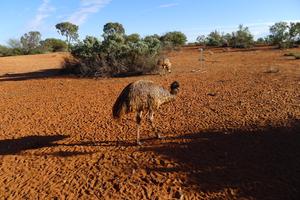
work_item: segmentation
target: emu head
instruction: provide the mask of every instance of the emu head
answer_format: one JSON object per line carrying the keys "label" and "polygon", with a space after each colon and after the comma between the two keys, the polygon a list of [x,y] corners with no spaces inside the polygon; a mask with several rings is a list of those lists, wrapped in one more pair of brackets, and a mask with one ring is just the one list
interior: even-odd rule
{"label": "emu head", "polygon": [[179,83],[176,81],[175,81],[171,84],[170,88],[171,86],[171,94],[176,95],[178,93],[179,89]]}

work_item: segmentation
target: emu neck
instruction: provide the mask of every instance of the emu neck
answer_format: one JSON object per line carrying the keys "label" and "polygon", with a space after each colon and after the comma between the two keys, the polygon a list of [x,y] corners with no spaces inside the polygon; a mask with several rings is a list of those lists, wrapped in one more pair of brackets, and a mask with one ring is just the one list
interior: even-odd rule
{"label": "emu neck", "polygon": [[174,101],[176,97],[177,91],[173,90],[172,90],[168,93],[170,94],[164,99],[164,103],[166,103]]}

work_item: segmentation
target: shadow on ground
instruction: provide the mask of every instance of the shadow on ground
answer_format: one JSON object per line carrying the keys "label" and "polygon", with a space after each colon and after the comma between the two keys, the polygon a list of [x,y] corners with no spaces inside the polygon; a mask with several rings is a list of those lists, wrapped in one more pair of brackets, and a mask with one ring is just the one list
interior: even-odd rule
{"label": "shadow on ground", "polygon": [[245,197],[251,199],[300,199],[300,124],[297,120],[291,127],[271,128],[259,131],[252,132],[242,131],[234,131],[229,134],[210,132],[212,133],[198,133],[177,137],[165,138],[169,141],[155,147],[144,147],[143,151],[152,151],[177,164],[176,167],[153,166],[149,166],[147,171],[154,171],[162,173],[185,173],[187,178],[183,184],[188,190],[193,189],[198,192],[213,193],[217,193],[230,188],[237,192],[231,197]]}
{"label": "shadow on ground", "polygon": [[0,76],[0,82],[5,81],[21,81],[35,79],[40,79],[53,77],[57,77],[61,76],[66,75],[61,69],[49,69],[45,70],[42,70],[33,72],[21,73],[5,74]]}
{"label": "shadow on ground", "polygon": [[0,140],[0,155],[14,155],[20,153],[25,150],[30,150],[48,147],[59,146],[55,142],[62,140],[68,137],[69,136],[59,135],[55,135],[51,136],[28,136],[20,138],[14,139],[12,139]]}

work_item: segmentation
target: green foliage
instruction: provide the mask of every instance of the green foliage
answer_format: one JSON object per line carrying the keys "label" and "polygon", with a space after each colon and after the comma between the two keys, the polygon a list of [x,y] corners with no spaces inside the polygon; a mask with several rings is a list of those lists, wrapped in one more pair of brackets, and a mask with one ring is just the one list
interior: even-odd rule
{"label": "green foliage", "polygon": [[68,44],[64,41],[59,39],[53,38],[49,38],[45,39],[46,40],[40,42],[43,50],[47,52],[62,52],[67,51],[68,47]]}
{"label": "green foliage", "polygon": [[41,36],[40,32],[36,31],[31,31],[27,33],[26,33],[22,36],[20,40],[22,45],[23,51],[24,49],[25,54],[30,54],[37,49],[40,45]]}
{"label": "green foliage", "polygon": [[149,49],[149,53],[152,55],[158,54],[160,51],[162,47],[162,45],[158,37],[154,35],[152,36],[147,36],[142,40],[148,45]]}
{"label": "green foliage", "polygon": [[222,40],[222,35],[216,30],[212,32],[207,36],[206,41],[206,45],[209,46],[222,46],[223,38]]}
{"label": "green foliage", "polygon": [[262,45],[263,45],[267,44],[264,38],[261,37],[259,38],[255,41],[255,44]]}
{"label": "green foliage", "polygon": [[76,25],[69,22],[61,22],[63,23],[59,23],[55,26],[57,30],[61,35],[66,37],[66,43],[67,41],[69,48],[71,44],[71,41],[76,41],[78,38],[78,33],[79,27]]}
{"label": "green foliage", "polygon": [[152,34],[154,35],[151,35],[144,37],[144,40],[148,40],[150,38],[154,38],[160,40],[161,37],[157,34]]}
{"label": "green foliage", "polygon": [[0,57],[7,56],[23,55],[24,55],[24,53],[22,49],[20,48],[11,48],[1,45],[0,46]]}
{"label": "green foliage", "polygon": [[4,56],[8,56],[10,53],[10,49],[8,47],[1,45],[0,46],[0,57]]}
{"label": "green foliage", "polygon": [[88,59],[92,59],[97,56],[97,52],[100,52],[101,44],[100,39],[99,41],[96,37],[90,36],[86,36],[86,38],[82,41],[84,42],[80,42],[73,47],[71,53],[76,57],[83,60]]}
{"label": "green foliage", "polygon": [[102,42],[98,39],[94,37],[88,36],[81,42],[75,45],[72,49],[72,55],[79,61],[79,65],[74,65],[73,72],[86,76],[117,76],[129,74],[149,73],[155,69],[156,65],[156,59],[159,54],[161,43],[155,36],[149,36],[143,39],[142,40],[138,34],[125,35],[125,31],[122,25],[118,23],[109,23],[104,26],[104,33],[103,35],[104,39]]}
{"label": "green foliage", "polygon": [[232,33],[233,34],[227,33],[226,34],[222,33],[222,34],[216,30],[211,32],[207,37],[206,37],[202,35],[198,36],[197,41],[201,44],[205,43],[204,44],[208,46],[224,47],[231,46],[237,48],[247,48],[253,45],[254,41],[253,42],[253,37],[248,28],[249,27],[243,27],[243,25],[240,25],[237,31]]}
{"label": "green foliage", "polygon": [[206,36],[205,35],[201,35],[196,38],[196,39],[199,45],[205,45],[206,43]]}
{"label": "green foliage", "polygon": [[277,23],[276,23],[270,27],[270,31],[271,35],[270,36],[271,40],[274,45],[278,45],[280,49],[281,48],[285,48],[290,46],[289,35],[289,28],[288,23],[284,22],[279,22]]}
{"label": "green foliage", "polygon": [[16,48],[21,49],[22,47],[21,41],[18,39],[11,39],[13,38],[9,39],[7,43],[10,48],[15,49]]}
{"label": "green foliage", "polygon": [[187,38],[184,33],[177,31],[173,31],[175,32],[169,32],[162,36],[161,37],[160,39],[165,46],[167,46],[171,45],[176,47],[184,45],[187,41]]}
{"label": "green foliage", "polygon": [[248,48],[252,46],[254,42],[253,37],[253,36],[250,32],[248,27],[244,27],[243,25],[239,25],[238,29],[237,31],[232,33],[232,43],[231,45],[236,48]]}
{"label": "green foliage", "polygon": [[116,23],[110,22],[106,24],[105,23],[103,30],[104,34],[103,32],[103,37],[106,38],[111,35],[120,34],[120,35],[124,35],[125,33],[125,29],[124,29],[122,24],[115,22]]}
{"label": "green foliage", "polygon": [[134,42],[135,43],[141,40],[141,38],[139,34],[135,33],[130,35],[125,36],[126,42]]}
{"label": "green foliage", "polygon": [[284,56],[291,56],[295,58],[296,59],[300,59],[300,53],[296,52],[288,52],[290,53],[285,53]]}
{"label": "green foliage", "polygon": [[300,24],[299,22],[295,23],[291,23],[289,24],[286,22],[279,22],[270,27],[270,33],[271,33],[270,37],[272,44],[276,45],[280,48],[287,48],[292,47],[296,44],[300,44]]}
{"label": "green foliage", "polygon": [[222,45],[223,47],[227,47],[231,45],[232,41],[232,35],[230,33],[226,33],[225,36],[223,33],[222,38]]}

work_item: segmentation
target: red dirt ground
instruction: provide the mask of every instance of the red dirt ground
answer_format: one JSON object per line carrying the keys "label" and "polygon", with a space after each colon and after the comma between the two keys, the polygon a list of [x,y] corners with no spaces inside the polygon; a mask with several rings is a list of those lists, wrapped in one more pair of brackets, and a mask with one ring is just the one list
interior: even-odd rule
{"label": "red dirt ground", "polygon": [[[83,79],[59,76],[56,71],[67,54],[53,54],[0,58],[0,199],[237,199],[300,199],[300,77],[300,61],[284,56],[285,51],[262,48],[251,51],[224,51],[214,48],[211,53],[205,52],[205,60],[201,69],[198,49],[190,47],[170,53],[169,57],[173,65],[173,73],[166,76],[157,75],[107,79]],[[119,122],[112,120],[111,108],[120,91],[129,83],[139,79],[149,79],[168,88],[172,81],[177,80],[180,84],[180,92],[176,101],[163,107],[155,116],[156,124],[164,139],[157,140],[148,123],[144,123],[142,129],[143,146],[135,146],[136,131],[133,113]]]}

